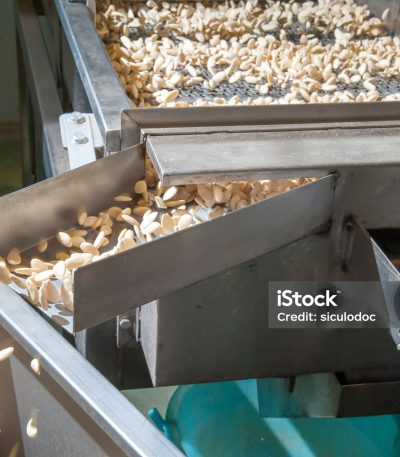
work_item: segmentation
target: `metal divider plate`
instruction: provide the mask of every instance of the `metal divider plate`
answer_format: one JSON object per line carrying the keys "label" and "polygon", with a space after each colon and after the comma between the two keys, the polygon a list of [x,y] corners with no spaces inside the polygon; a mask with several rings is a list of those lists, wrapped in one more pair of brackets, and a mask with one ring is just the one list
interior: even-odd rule
{"label": "metal divider plate", "polygon": [[331,175],[321,179],[228,214],[215,220],[209,221],[148,243],[80,268],[74,274],[74,331],[82,330],[177,290],[287,244],[301,238],[326,225],[330,219],[335,180],[335,176]]}
{"label": "metal divider plate", "polygon": [[[206,222],[77,269],[74,275],[74,303],[73,330],[78,331],[93,326],[158,298],[301,238],[326,225],[330,219],[335,180],[335,176],[331,175],[321,179],[228,214],[220,218]],[[13,246],[23,250],[23,264],[38,254],[34,246],[42,238],[51,239],[60,230],[70,229],[76,227],[76,210],[85,205],[91,215],[114,205],[113,197],[124,192],[132,192],[133,183],[143,176],[144,166],[141,148],[137,147],[99,160],[55,178],[47,180],[0,199],[0,229],[2,236],[0,243],[0,254],[6,255]],[[49,254],[60,246],[50,239]]]}
{"label": "metal divider plate", "polygon": [[154,164],[160,178],[165,185],[246,180],[321,176],[345,167],[358,167],[400,163],[400,154],[398,146],[400,141],[400,128],[375,128],[351,129],[329,128],[314,130],[277,131],[273,132],[229,133],[224,132],[204,134],[172,135],[147,135],[147,151]]}

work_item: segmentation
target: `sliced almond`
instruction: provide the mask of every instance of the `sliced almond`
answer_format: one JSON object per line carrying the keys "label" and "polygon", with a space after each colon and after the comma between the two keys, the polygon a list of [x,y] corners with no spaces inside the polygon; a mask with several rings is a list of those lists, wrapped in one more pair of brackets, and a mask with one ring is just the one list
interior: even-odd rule
{"label": "sliced almond", "polygon": [[43,310],[47,311],[48,309],[48,301],[46,287],[45,289],[44,284],[42,284],[39,289],[39,303],[43,309]]}
{"label": "sliced almond", "polygon": [[65,282],[64,280],[60,288],[60,293],[61,299],[64,304],[64,305],[68,310],[73,311],[73,302],[72,295],[69,291]]}
{"label": "sliced almond", "polygon": [[107,209],[109,210],[106,211],[108,215],[114,218],[117,218],[119,216],[123,209],[119,207],[114,206]]}
{"label": "sliced almond", "polygon": [[52,281],[48,280],[43,282],[42,287],[44,287],[47,297],[48,300],[54,303],[58,303],[61,299],[59,292],[57,288]]}
{"label": "sliced almond", "polygon": [[72,258],[72,257],[66,260],[65,261],[65,267],[70,270],[73,270],[78,268],[84,265],[86,259],[82,258]]}
{"label": "sliced almond", "polygon": [[[11,278],[14,284],[18,287],[22,289],[26,289],[26,279],[20,277],[16,275],[11,274]],[[1,277],[0,280],[1,282]]]}
{"label": "sliced almond", "polygon": [[14,351],[14,347],[10,346],[10,347],[5,348],[1,350],[0,351],[0,362],[1,362],[8,359],[13,353]]}
{"label": "sliced almond", "polygon": [[74,236],[72,237],[71,238],[72,246],[75,247],[80,247],[82,243],[86,242],[84,241],[86,240],[82,237],[78,236]]}
{"label": "sliced almond", "polygon": [[37,423],[35,419],[31,418],[28,422],[26,428],[26,432],[28,437],[33,439],[34,438],[38,435],[38,427]]}
{"label": "sliced almond", "polygon": [[59,242],[66,247],[72,247],[72,241],[71,237],[68,233],[64,232],[58,232],[56,237]]}
{"label": "sliced almond", "polygon": [[150,212],[149,214],[145,215],[140,225],[140,228],[143,233],[144,231],[148,225],[154,221],[158,216],[158,212],[154,211],[156,212]]}
{"label": "sliced almond", "polygon": [[35,285],[41,285],[42,283],[43,282],[49,279],[54,276],[54,274],[53,270],[45,270],[47,271],[42,271],[33,276],[32,279]]}
{"label": "sliced almond", "polygon": [[37,258],[33,258],[32,260],[31,258],[30,264],[31,268],[35,270],[37,272],[49,270],[49,268],[52,268],[52,265],[43,261],[42,260]]}
{"label": "sliced almond", "polygon": [[77,214],[77,221],[79,225],[83,225],[85,223],[86,219],[88,216],[86,208],[83,206],[82,206],[78,209]]}
{"label": "sliced almond", "polygon": [[147,191],[147,185],[145,181],[143,180],[139,180],[141,181],[137,181],[134,187],[134,189],[135,193],[140,194],[146,193]]}
{"label": "sliced almond", "polygon": [[152,222],[147,225],[146,226],[142,231],[145,235],[154,233],[155,232],[161,227],[160,223],[156,222]]}
{"label": "sliced almond", "polygon": [[117,247],[118,251],[126,251],[126,250],[134,248],[136,245],[135,241],[133,239],[127,238],[123,238],[123,239],[119,241]]}
{"label": "sliced almond", "polygon": [[167,207],[164,201],[161,197],[157,196],[154,197],[156,205],[158,209],[166,209]]}
{"label": "sliced almond", "polygon": [[30,300],[32,304],[38,304],[39,296],[38,290],[31,277],[27,279],[26,284],[29,297]]}
{"label": "sliced almond", "polygon": [[64,251],[58,251],[55,256],[56,259],[59,260],[65,260],[70,257],[69,256],[68,253],[67,253]]}
{"label": "sliced almond", "polygon": [[101,226],[100,230],[107,236],[111,235],[112,233],[112,229],[111,227],[107,225],[102,225],[104,226]]}
{"label": "sliced almond", "polygon": [[62,280],[66,272],[65,262],[61,260],[54,265],[53,270],[55,276],[58,280]]}
{"label": "sliced almond", "polygon": [[114,200],[118,202],[128,202],[132,201],[132,197],[126,194],[122,194],[115,197],[114,196]]}
{"label": "sliced almond", "polygon": [[94,226],[98,221],[98,217],[96,216],[88,216],[85,221],[82,225],[84,226],[82,227],[90,228]]}
{"label": "sliced almond", "polygon": [[15,273],[26,276],[30,276],[35,273],[39,273],[44,270],[34,268],[24,267],[14,269]]}
{"label": "sliced almond", "polygon": [[39,359],[35,358],[34,357],[31,361],[30,365],[32,370],[38,375],[40,375],[40,364]]}
{"label": "sliced almond", "polygon": [[124,221],[132,226],[138,225],[136,226],[139,226],[140,225],[138,221],[133,217],[125,214],[124,215],[123,213],[122,218]]}
{"label": "sliced almond", "polygon": [[185,204],[185,200],[170,200],[166,202],[166,205],[168,208],[173,207],[178,207]]}
{"label": "sliced almond", "polygon": [[100,231],[97,236],[93,244],[96,249],[99,249],[102,245],[102,243],[105,237],[105,235],[104,231]]}
{"label": "sliced almond", "polygon": [[146,242],[146,238],[142,232],[141,233],[140,227],[136,226],[133,226],[134,230],[137,237],[142,243],[144,243]]}
{"label": "sliced almond", "polygon": [[164,193],[162,197],[163,200],[166,201],[170,200],[176,195],[178,190],[177,187],[173,186],[169,188],[164,192]]}
{"label": "sliced almond", "polygon": [[18,265],[21,263],[21,259],[20,252],[18,248],[12,248],[9,253],[7,257],[7,260],[10,265]]}
{"label": "sliced almond", "polygon": [[38,252],[42,253],[46,251],[48,246],[48,243],[46,239],[44,239],[40,241],[37,247]]}
{"label": "sliced almond", "polygon": [[192,224],[192,217],[190,214],[186,214],[186,215],[181,216],[178,222],[178,229],[181,230],[182,230],[191,226]]}
{"label": "sliced almond", "polygon": [[148,207],[140,206],[136,206],[133,210],[133,214],[141,217],[148,211]]}
{"label": "sliced almond", "polygon": [[6,267],[0,267],[0,283],[7,285],[11,283],[12,279],[10,270]]}
{"label": "sliced almond", "polygon": [[89,253],[93,255],[99,255],[99,252],[97,248],[91,243],[87,242],[83,242],[80,246],[80,250],[81,248],[82,252]]}

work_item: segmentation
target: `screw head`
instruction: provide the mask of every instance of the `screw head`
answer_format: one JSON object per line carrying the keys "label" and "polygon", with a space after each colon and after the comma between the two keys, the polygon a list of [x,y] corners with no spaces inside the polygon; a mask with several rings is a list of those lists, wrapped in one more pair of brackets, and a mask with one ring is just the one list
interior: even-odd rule
{"label": "screw head", "polygon": [[127,318],[123,318],[119,321],[119,325],[121,329],[126,330],[130,329],[132,327],[132,323],[131,323],[130,319]]}
{"label": "screw head", "polygon": [[84,144],[88,142],[88,139],[84,133],[80,131],[74,133],[72,139],[74,143],[79,144]]}
{"label": "screw head", "polygon": [[72,122],[76,124],[80,124],[85,122],[86,120],[83,114],[79,112],[75,111],[77,112],[72,112],[69,117]]}

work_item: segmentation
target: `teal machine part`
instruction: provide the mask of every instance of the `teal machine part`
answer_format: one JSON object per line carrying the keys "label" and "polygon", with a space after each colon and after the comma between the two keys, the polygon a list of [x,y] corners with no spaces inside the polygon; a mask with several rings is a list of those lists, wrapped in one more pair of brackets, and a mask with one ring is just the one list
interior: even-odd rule
{"label": "teal machine part", "polygon": [[[291,411],[295,417],[287,418],[261,417],[260,411],[273,411],[282,407],[282,394],[275,380],[262,380],[261,396],[259,382],[255,380],[235,381],[184,386],[179,387],[171,398],[164,420],[155,408],[148,413],[157,426],[161,430],[190,457],[390,457],[400,457],[400,415],[394,415],[346,418],[301,418],[302,409],[299,404],[286,405],[286,410]],[[271,397],[268,403],[266,391]]]}

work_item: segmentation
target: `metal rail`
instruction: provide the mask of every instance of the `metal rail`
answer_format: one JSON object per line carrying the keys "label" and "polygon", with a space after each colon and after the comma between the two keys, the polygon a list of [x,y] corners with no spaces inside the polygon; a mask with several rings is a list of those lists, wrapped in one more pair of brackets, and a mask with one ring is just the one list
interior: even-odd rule
{"label": "metal rail", "polygon": [[101,41],[97,34],[89,9],[83,3],[72,3],[67,0],[55,0],[56,7],[76,65],[92,109],[104,138],[107,151],[112,152],[121,150],[121,111],[130,107],[128,99],[118,79],[114,69]]}
{"label": "metal rail", "polygon": [[[21,298],[6,286],[0,286],[0,330],[7,333],[0,344],[15,345],[15,350],[11,362],[11,367],[14,385],[17,390],[17,401],[26,455],[70,456],[77,455],[90,457],[97,455],[158,457],[163,456],[183,456],[181,452],[127,400],[59,334]],[[38,436],[33,440],[27,437],[24,430],[31,413],[36,411],[39,431]],[[33,357],[40,361],[41,375],[36,377],[28,365]]]}
{"label": "metal rail", "polygon": [[319,176],[346,168],[356,169],[375,165],[388,166],[400,164],[400,128],[361,128],[357,129],[322,129],[299,131],[295,134],[287,132],[218,133],[208,134],[147,136],[147,151],[163,184],[172,185],[195,183],[305,177]]}
{"label": "metal rail", "polygon": [[[59,124],[59,117],[63,112],[59,96],[44,43],[37,15],[32,2],[25,0],[20,0],[15,4],[19,14],[16,15],[19,47],[24,64],[24,75],[19,75],[24,82],[22,89],[28,105],[32,103],[34,112],[38,114],[35,120],[37,124],[36,130],[41,132],[43,142],[39,139],[38,144],[43,143],[44,157],[48,157],[48,161],[45,165],[48,174],[56,176],[69,168],[68,156],[62,145]],[[26,126],[25,135],[29,136],[29,129],[33,126]]]}

